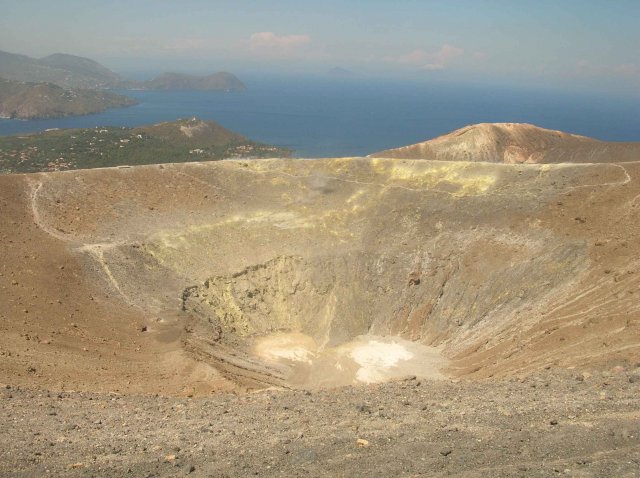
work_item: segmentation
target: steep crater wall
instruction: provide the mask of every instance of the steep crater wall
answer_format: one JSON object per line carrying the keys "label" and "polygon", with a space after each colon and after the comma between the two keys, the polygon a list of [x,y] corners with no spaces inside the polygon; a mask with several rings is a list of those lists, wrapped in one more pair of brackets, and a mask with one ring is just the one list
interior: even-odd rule
{"label": "steep crater wall", "polygon": [[[538,238],[475,231],[471,234],[443,234],[429,240],[422,249],[390,255],[380,251],[362,251],[316,256],[280,256],[266,262],[247,267],[233,274],[209,277],[202,285],[185,288],[182,309],[198,317],[199,326],[192,329],[187,341],[203,346],[202,337],[216,337],[216,344],[225,344],[250,355],[252,346],[263,337],[275,334],[303,334],[287,344],[278,343],[280,357],[288,358],[301,354],[300,360],[274,360],[279,367],[277,383],[286,382],[298,369],[298,362],[322,361],[322,351],[347,344],[363,336],[394,337],[436,348],[443,357],[456,355],[478,341],[478,337],[486,337],[483,347],[490,347],[500,340],[500,335],[524,313],[531,302],[543,303],[584,269],[585,245],[577,242],[559,243],[550,248],[542,236]],[[311,340],[311,345],[305,345],[305,338]],[[259,374],[260,368],[252,367]]]}

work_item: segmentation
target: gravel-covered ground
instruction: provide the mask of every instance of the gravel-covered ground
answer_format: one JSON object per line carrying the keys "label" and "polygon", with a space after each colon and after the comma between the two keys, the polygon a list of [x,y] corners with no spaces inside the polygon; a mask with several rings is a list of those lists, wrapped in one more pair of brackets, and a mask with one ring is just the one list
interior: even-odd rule
{"label": "gravel-covered ground", "polygon": [[640,477],[640,368],[636,365],[589,373],[578,370],[548,370],[538,375],[503,381],[425,381],[413,379],[384,384],[308,392],[271,390],[245,395],[216,395],[206,398],[185,398],[64,392],[59,393],[3,386],[0,413],[0,476],[181,476],[226,477],[249,476],[453,476],[484,477],[513,476]]}

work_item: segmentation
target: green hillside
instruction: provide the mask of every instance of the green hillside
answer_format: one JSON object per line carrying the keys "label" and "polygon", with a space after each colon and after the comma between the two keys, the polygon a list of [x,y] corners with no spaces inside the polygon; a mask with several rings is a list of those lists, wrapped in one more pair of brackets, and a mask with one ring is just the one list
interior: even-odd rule
{"label": "green hillside", "polygon": [[29,135],[0,137],[0,173],[28,173],[35,172],[175,162],[208,161],[230,158],[254,158],[291,157],[292,151],[285,148],[254,142],[215,123],[215,122],[192,119],[135,128],[107,127],[55,130]]}

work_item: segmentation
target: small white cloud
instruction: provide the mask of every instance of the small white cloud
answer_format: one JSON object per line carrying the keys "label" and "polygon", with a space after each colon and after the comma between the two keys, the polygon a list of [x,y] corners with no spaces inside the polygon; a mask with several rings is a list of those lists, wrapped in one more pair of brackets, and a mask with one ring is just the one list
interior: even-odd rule
{"label": "small white cloud", "polygon": [[307,35],[278,35],[272,32],[258,32],[252,34],[249,39],[249,50],[254,53],[267,56],[288,56],[296,54],[301,49],[311,43],[311,38]]}
{"label": "small white cloud", "polygon": [[425,62],[429,61],[430,56],[431,55],[424,50],[420,49],[416,49],[408,53],[401,55],[394,59],[390,58],[400,64],[409,64],[413,65],[425,63]]}
{"label": "small white cloud", "polygon": [[417,49],[402,55],[395,57],[385,57],[385,60],[405,65],[412,65],[416,66],[423,71],[436,71],[445,69],[454,59],[464,54],[464,49],[448,44],[444,44],[440,49],[434,52],[429,52],[422,49]]}
{"label": "small white cloud", "polygon": [[627,77],[640,76],[640,66],[632,63],[614,64],[615,65],[593,64],[583,59],[576,62],[576,72],[581,75],[602,76],[618,76]]}
{"label": "small white cloud", "polygon": [[626,76],[634,76],[640,74],[640,68],[638,65],[630,63],[626,63],[624,64],[615,65],[611,68],[611,72],[617,75]]}
{"label": "small white cloud", "polygon": [[464,50],[455,46],[448,44],[444,44],[440,50],[433,55],[433,57],[437,63],[444,64],[448,63],[451,60],[462,55],[464,52]]}

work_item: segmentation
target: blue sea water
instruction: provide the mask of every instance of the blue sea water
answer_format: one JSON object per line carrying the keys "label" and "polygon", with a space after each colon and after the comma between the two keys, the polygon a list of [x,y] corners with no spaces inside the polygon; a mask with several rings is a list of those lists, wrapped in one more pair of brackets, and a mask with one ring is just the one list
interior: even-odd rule
{"label": "blue sea water", "polygon": [[614,141],[640,141],[640,99],[620,98],[552,91],[537,91],[491,86],[479,86],[336,78],[256,78],[245,80],[249,90],[237,93],[178,91],[127,91],[123,93],[136,98],[140,104],[127,108],[113,109],[100,114],[60,119],[23,121],[13,120],[0,120],[0,136],[40,131],[51,128],[69,128],[103,126],[135,126],[192,117],[214,120],[226,127],[255,140],[292,148],[301,157],[357,156],[381,150],[426,140],[469,124],[483,122],[525,122],[548,128]]}

